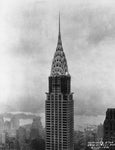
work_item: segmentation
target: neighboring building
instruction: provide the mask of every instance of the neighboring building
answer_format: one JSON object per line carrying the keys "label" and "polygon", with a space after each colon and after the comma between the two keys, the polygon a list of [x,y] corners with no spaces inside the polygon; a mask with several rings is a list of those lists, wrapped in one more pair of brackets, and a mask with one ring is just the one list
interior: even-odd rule
{"label": "neighboring building", "polygon": [[49,77],[49,90],[47,94],[47,98],[45,102],[46,120],[46,150],[73,150],[74,148],[73,140],[74,120],[74,109],[73,111],[74,104],[73,97],[73,93],[71,93],[71,77],[68,71],[68,68],[66,58],[63,50],[61,38],[60,27],[60,16],[59,18],[59,30],[58,41],[56,51],[53,60],[52,64],[51,73]]}
{"label": "neighboring building", "polygon": [[104,136],[103,134],[103,140],[106,141],[114,141],[115,143],[115,108],[110,108],[108,109],[107,109],[106,113],[106,117],[103,125],[103,129],[104,133],[103,132]]}
{"label": "neighboring building", "polygon": [[97,130],[97,140],[99,141],[103,139],[103,124],[99,124],[101,125],[98,125]]}
{"label": "neighboring building", "polygon": [[31,129],[30,134],[31,139],[39,139],[37,138],[42,139],[44,138],[44,132],[43,127],[41,121],[41,117],[37,117],[33,119],[32,125]]}

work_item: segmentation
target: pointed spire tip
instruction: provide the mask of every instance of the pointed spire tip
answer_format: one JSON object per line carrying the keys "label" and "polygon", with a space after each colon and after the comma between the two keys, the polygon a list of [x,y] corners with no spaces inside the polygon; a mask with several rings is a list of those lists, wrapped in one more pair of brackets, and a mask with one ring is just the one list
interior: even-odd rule
{"label": "pointed spire tip", "polygon": [[62,45],[61,37],[60,24],[60,11],[59,13],[59,29],[58,33],[59,31],[58,36],[58,45]]}
{"label": "pointed spire tip", "polygon": [[60,30],[60,10],[59,13],[59,35],[61,33]]}

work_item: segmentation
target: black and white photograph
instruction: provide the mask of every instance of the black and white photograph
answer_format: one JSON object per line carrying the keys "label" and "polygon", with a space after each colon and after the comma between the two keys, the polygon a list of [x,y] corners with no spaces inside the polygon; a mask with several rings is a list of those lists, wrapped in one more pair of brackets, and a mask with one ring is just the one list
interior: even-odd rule
{"label": "black and white photograph", "polygon": [[0,150],[115,150],[115,0],[0,0]]}

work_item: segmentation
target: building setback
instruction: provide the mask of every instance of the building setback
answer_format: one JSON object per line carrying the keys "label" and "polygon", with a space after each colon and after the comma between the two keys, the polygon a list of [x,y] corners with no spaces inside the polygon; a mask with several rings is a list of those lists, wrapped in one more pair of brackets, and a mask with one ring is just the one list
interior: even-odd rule
{"label": "building setback", "polygon": [[46,98],[45,105],[46,117],[45,115],[46,123],[46,150],[72,150],[74,149],[73,140],[74,120],[74,109],[73,111],[74,104],[73,97],[73,93],[71,93],[71,77],[68,71],[68,68],[66,58],[63,50],[61,38],[60,25],[60,15],[59,18],[59,28],[58,41],[56,51],[52,62],[51,73],[49,77],[49,90],[47,94],[46,92],[47,97]]}

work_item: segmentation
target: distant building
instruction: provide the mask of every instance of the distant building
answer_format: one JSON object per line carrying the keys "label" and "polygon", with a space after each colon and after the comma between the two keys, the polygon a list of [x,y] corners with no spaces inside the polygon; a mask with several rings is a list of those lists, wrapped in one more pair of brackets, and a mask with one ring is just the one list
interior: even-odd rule
{"label": "distant building", "polygon": [[43,128],[42,125],[41,121],[41,117],[36,117],[35,119],[34,117],[32,124],[32,128],[38,128],[36,129]]}
{"label": "distant building", "polygon": [[7,133],[8,132],[11,130],[11,122],[6,120],[4,123],[4,129]]}
{"label": "distant building", "polygon": [[17,134],[16,135],[18,136],[16,136],[20,149],[22,149],[24,147],[26,139],[26,129],[22,127],[19,127],[18,131],[17,129]]}
{"label": "distant building", "polygon": [[19,119],[14,116],[13,116],[10,121],[5,121],[4,126],[5,131],[8,133],[9,137],[15,137],[16,135],[16,131],[19,127]]}
{"label": "distant building", "polygon": [[10,121],[7,120],[5,121],[3,127],[4,125],[4,131],[7,132],[9,137],[15,137],[16,135],[16,131],[19,127],[19,119],[14,116],[13,116]]}
{"label": "distant building", "polygon": [[1,133],[4,129],[4,120],[2,116],[0,116],[0,131]]}
{"label": "distant building", "polygon": [[103,124],[99,124],[101,125],[98,125],[97,130],[97,140],[102,140],[103,138]]}
{"label": "distant building", "polygon": [[1,133],[0,134],[0,144],[5,144],[6,140],[6,134],[7,133],[3,132]]}
{"label": "distant building", "polygon": [[30,138],[31,127],[32,125],[31,124],[28,124],[23,126],[25,128],[26,132],[26,139],[29,140]]}
{"label": "distant building", "polygon": [[19,119],[18,118],[14,116],[14,117],[11,118],[11,129],[18,129],[19,127]]}
{"label": "distant building", "polygon": [[106,116],[103,126],[103,132],[104,130],[103,135],[103,140],[106,141],[114,141],[115,143],[115,108],[109,108],[109,110],[108,108],[106,112]]}
{"label": "distant building", "polygon": [[91,142],[92,141],[96,142],[97,138],[97,133],[96,135],[97,131],[97,126],[86,126],[88,127],[84,129],[84,133],[86,142],[86,146],[89,141]]}
{"label": "distant building", "polygon": [[86,145],[86,138],[85,140],[86,137],[84,132],[80,131],[74,131],[74,150],[78,149],[76,150],[80,149],[78,150],[83,149],[84,149]]}
{"label": "distant building", "polygon": [[2,135],[2,144],[5,144],[6,140],[6,133],[3,132]]}
{"label": "distant building", "polygon": [[74,108],[73,94],[71,91],[71,77],[68,71],[67,61],[66,60],[65,53],[64,53],[61,39],[60,24],[60,17],[59,20],[59,30],[57,47],[54,56],[52,63],[51,73],[49,77],[49,90],[47,94],[47,98],[45,103],[46,105],[45,109],[46,113],[46,150],[73,150],[74,148],[73,140],[74,120],[74,112],[73,108]]}
{"label": "distant building", "polygon": [[44,132],[43,127],[41,121],[41,117],[37,117],[33,119],[32,126],[31,125],[30,135],[31,139],[36,139],[45,137],[44,136]]}

